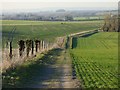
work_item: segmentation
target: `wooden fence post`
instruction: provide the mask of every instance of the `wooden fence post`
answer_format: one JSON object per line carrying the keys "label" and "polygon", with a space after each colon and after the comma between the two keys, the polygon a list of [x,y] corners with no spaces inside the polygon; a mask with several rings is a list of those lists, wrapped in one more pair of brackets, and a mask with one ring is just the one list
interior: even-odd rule
{"label": "wooden fence post", "polygon": [[46,50],[46,42],[44,42],[44,50]]}
{"label": "wooden fence post", "polygon": [[12,58],[12,41],[10,41],[10,51],[9,54],[11,60]]}
{"label": "wooden fence post", "polygon": [[19,56],[22,56],[25,48],[25,42],[22,40],[21,40],[18,42],[19,46]]}
{"label": "wooden fence post", "polygon": [[34,52],[34,41],[32,39],[32,51],[31,53],[33,56]]}
{"label": "wooden fence post", "polygon": [[44,51],[44,40],[43,42],[43,45],[42,46]]}
{"label": "wooden fence post", "polygon": [[42,50],[42,39],[40,42],[40,50]]}
{"label": "wooden fence post", "polygon": [[33,40],[27,40],[26,43],[26,45],[27,57],[29,56],[29,53],[31,49],[32,44],[31,46],[32,42],[31,41]]}
{"label": "wooden fence post", "polygon": [[38,52],[39,44],[39,40],[35,40],[36,50],[36,52]]}
{"label": "wooden fence post", "polygon": [[38,47],[40,53],[40,40],[38,40]]}
{"label": "wooden fence post", "polygon": [[48,52],[49,49],[48,48],[49,44],[47,42],[47,47],[46,48]]}

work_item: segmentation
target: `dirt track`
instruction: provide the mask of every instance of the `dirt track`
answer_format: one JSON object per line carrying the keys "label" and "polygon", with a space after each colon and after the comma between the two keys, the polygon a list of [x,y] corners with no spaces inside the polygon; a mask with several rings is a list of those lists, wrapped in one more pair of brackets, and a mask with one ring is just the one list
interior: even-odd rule
{"label": "dirt track", "polygon": [[[25,87],[36,88],[78,88],[80,86],[78,81],[76,80],[78,79],[71,79],[73,78],[72,73],[71,62],[69,54],[64,50],[60,49],[57,50],[50,54],[51,59],[55,59],[55,63],[54,64],[50,64],[46,66],[48,67],[41,69],[43,71],[39,71],[43,74],[39,74],[39,76],[32,79],[31,80],[28,85],[25,85]],[[57,53],[59,54],[56,54]]]}

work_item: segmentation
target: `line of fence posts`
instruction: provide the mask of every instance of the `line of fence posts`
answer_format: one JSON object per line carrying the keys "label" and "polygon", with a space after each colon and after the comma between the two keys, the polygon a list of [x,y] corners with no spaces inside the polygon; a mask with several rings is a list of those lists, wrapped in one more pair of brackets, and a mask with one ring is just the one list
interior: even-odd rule
{"label": "line of fence posts", "polygon": [[[41,51],[49,50],[52,46],[52,44],[48,44],[48,43],[42,40],[20,40],[18,41],[19,51],[19,57],[23,57],[24,52],[26,51],[26,57],[28,57],[30,53],[31,50],[31,55],[33,55]],[[12,48],[13,50],[12,45],[12,41],[10,42],[6,42],[10,44],[8,44],[9,46],[8,45],[9,49],[9,56],[11,60],[13,55],[12,51],[13,53]]]}
{"label": "line of fence posts", "polygon": [[[34,55],[35,54],[34,49],[35,47],[36,54],[38,52],[47,50],[53,47],[53,44],[45,42],[46,41],[40,40],[20,40],[18,41],[19,49],[19,56],[22,57],[23,56],[23,52],[24,52],[26,48],[26,56],[28,57],[31,50],[31,54]],[[74,38],[72,37],[67,36],[67,38],[66,42],[67,40],[66,45],[66,49],[69,48],[73,48],[72,42]],[[9,56],[11,60],[13,56],[13,55],[12,40],[8,42],[7,41],[7,45],[9,45]],[[92,32],[95,33],[99,31],[97,31]]]}

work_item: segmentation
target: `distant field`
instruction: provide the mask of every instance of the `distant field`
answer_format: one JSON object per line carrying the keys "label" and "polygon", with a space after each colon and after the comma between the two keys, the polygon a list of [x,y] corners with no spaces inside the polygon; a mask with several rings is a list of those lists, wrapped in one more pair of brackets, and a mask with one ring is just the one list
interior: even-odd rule
{"label": "distant field", "polygon": [[92,16],[94,17],[90,16],[92,17],[74,17],[74,20],[83,21],[96,20],[103,19],[105,17],[99,16]]}
{"label": "distant field", "polygon": [[16,30],[14,35],[13,46],[13,47],[17,47],[17,41],[21,39],[40,39],[50,41],[54,41],[55,38],[60,36],[64,36],[69,34],[78,32],[86,30],[91,30],[96,29],[101,26],[102,21],[89,21],[73,22],[65,22],[59,21],[55,22],[49,21],[33,21],[17,20],[3,20],[2,23],[2,28],[3,38],[2,36],[3,43],[3,47],[5,46],[5,42],[7,41],[9,34],[9,32],[14,28],[12,27],[16,26]]}
{"label": "distant field", "polygon": [[82,37],[78,38],[77,43],[77,47],[73,49],[70,50],[72,58],[73,58],[73,64],[75,67],[76,72],[78,77],[81,82],[83,88],[97,87],[102,88],[118,88],[118,54],[118,33],[114,32],[105,32],[103,33],[98,33],[88,37]]}

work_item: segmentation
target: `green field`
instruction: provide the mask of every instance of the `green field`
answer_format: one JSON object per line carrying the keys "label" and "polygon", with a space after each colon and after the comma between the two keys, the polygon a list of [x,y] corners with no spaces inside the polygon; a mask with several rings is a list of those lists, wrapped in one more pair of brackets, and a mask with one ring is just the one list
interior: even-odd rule
{"label": "green field", "polygon": [[76,74],[80,81],[82,85],[82,88],[96,88],[94,87],[101,88],[118,88],[118,33],[114,32],[101,32],[88,37],[81,37],[77,39],[77,47],[73,49],[70,50],[71,56],[73,60],[73,62],[72,60],[76,73]]}
{"label": "green field", "polygon": [[14,36],[13,43],[13,47],[17,47],[17,41],[21,39],[40,39],[50,41],[54,41],[55,38],[60,36],[64,36],[69,34],[78,32],[86,30],[91,30],[96,29],[101,26],[102,21],[89,21],[73,22],[66,22],[58,21],[54,22],[50,21],[33,21],[17,20],[3,20],[2,23],[2,30],[3,38],[2,36],[3,43],[3,47],[4,47],[9,35],[9,32],[14,28],[12,27],[16,26],[16,30]]}

